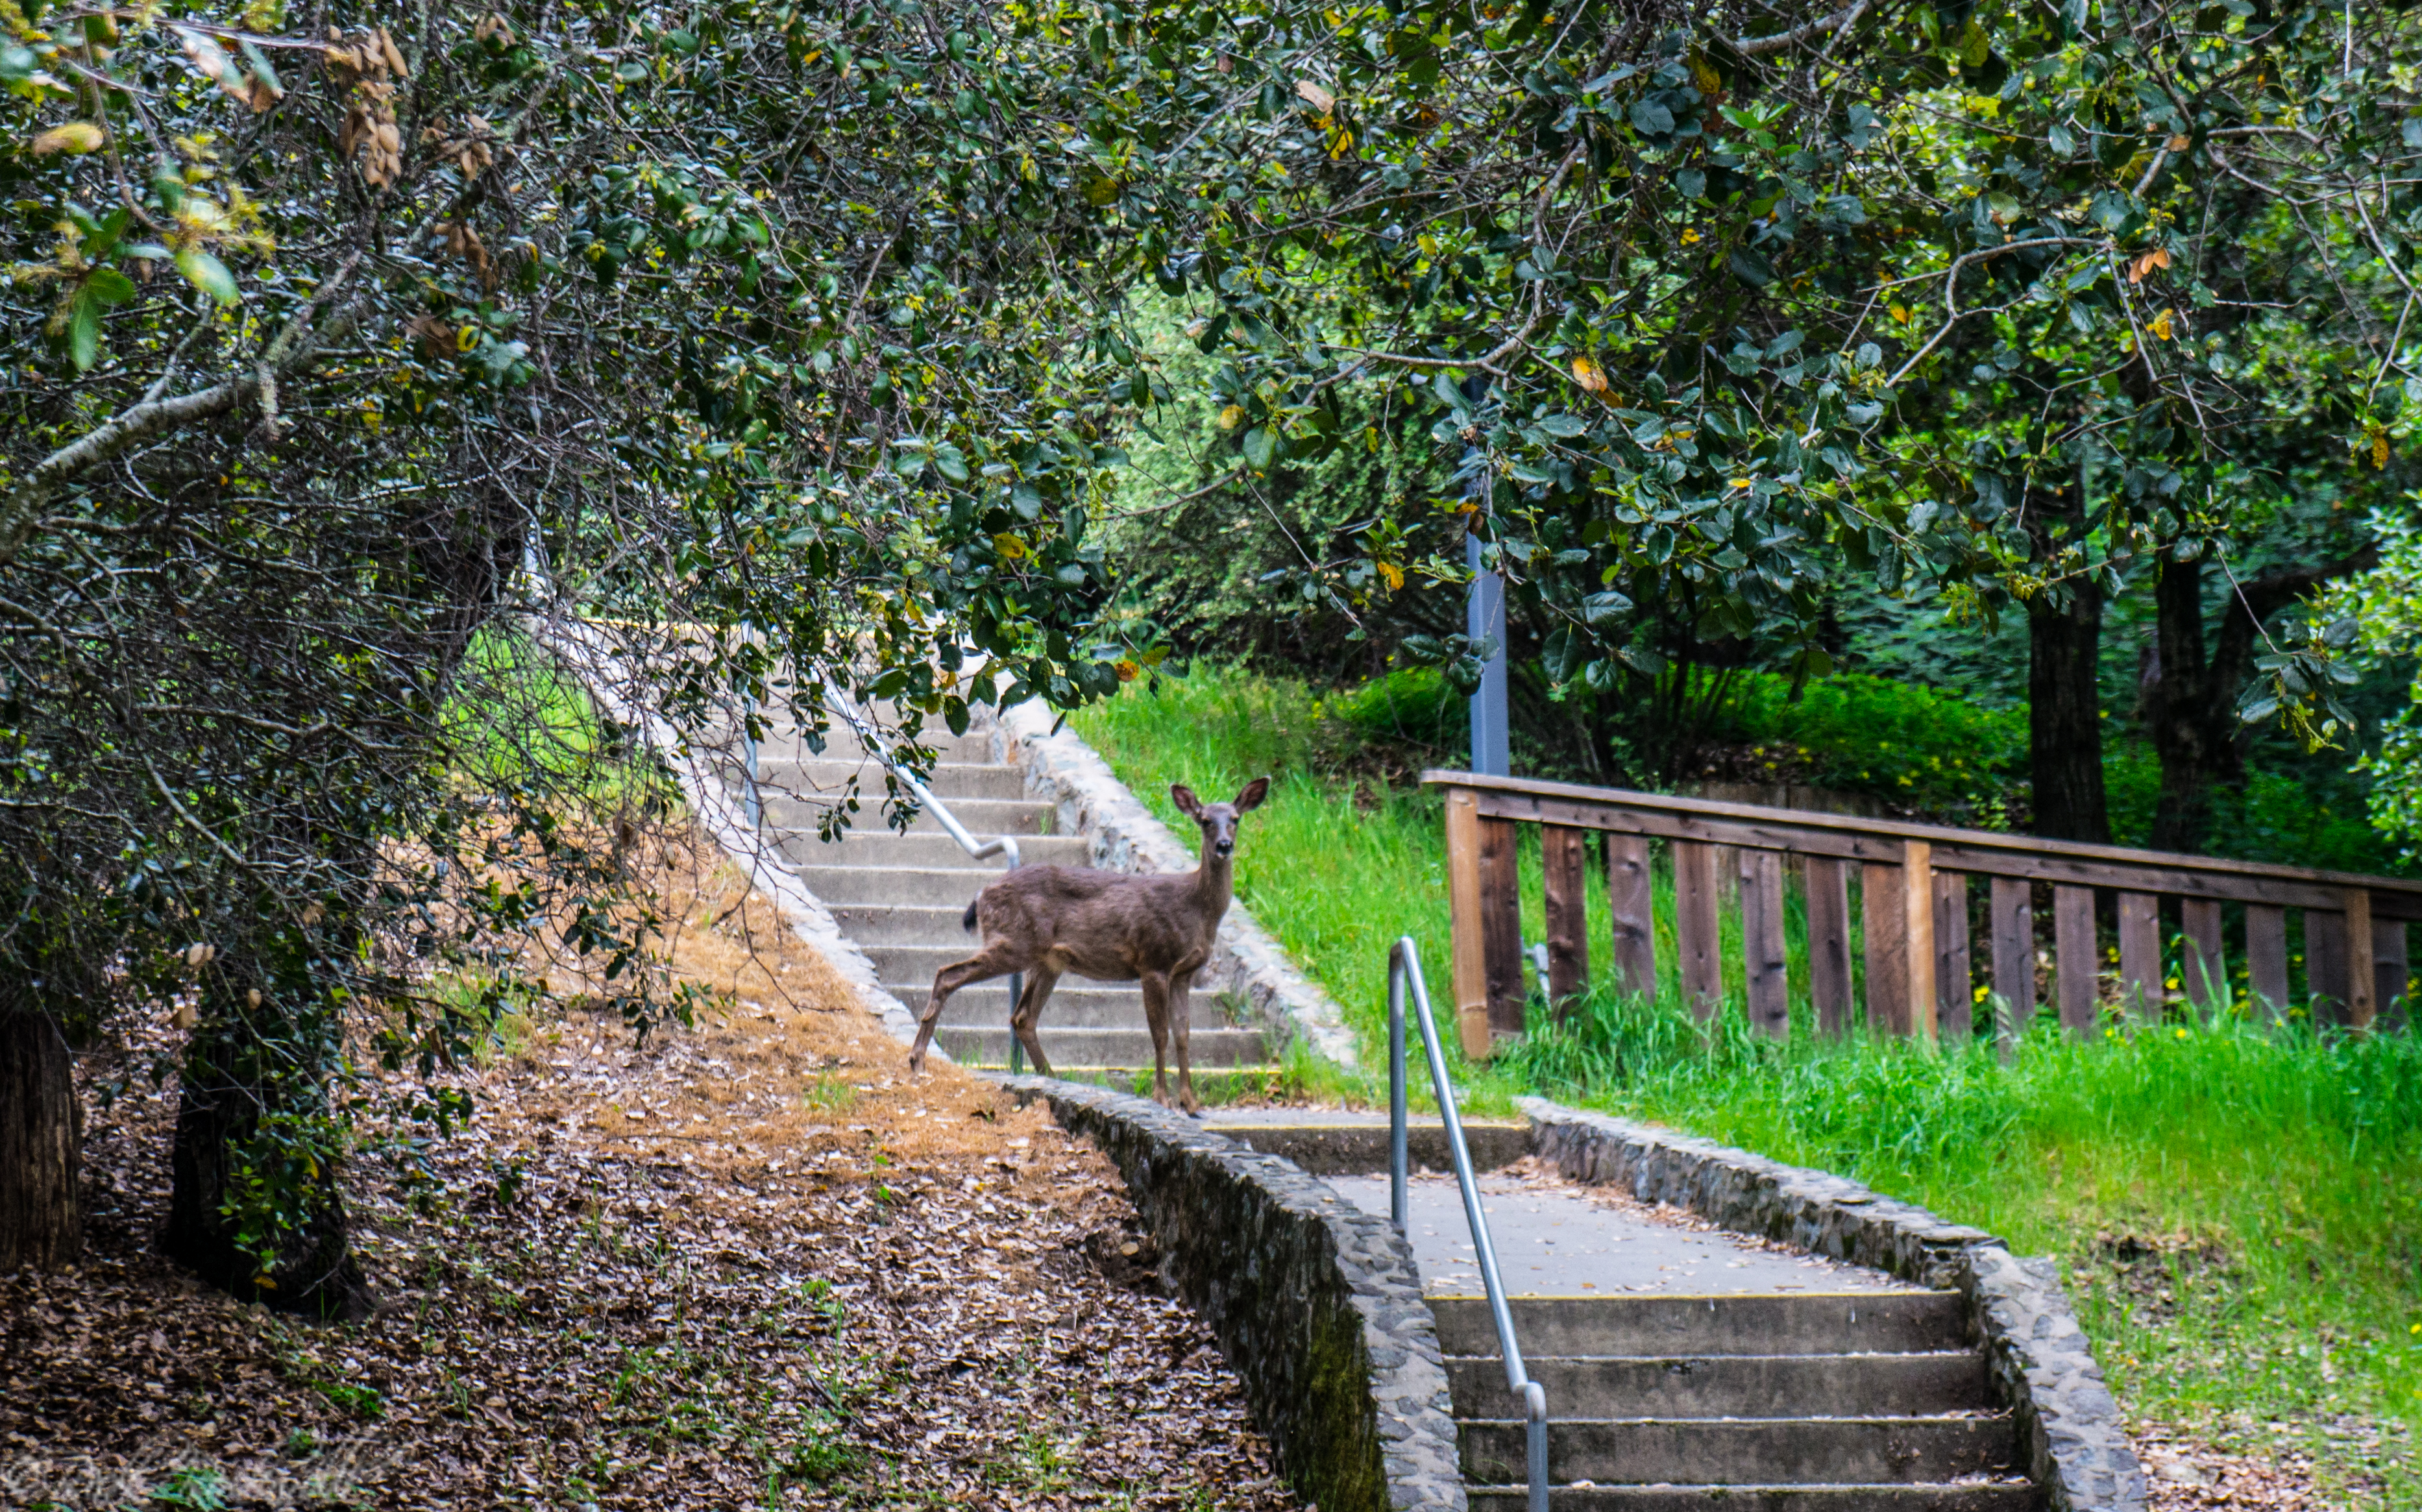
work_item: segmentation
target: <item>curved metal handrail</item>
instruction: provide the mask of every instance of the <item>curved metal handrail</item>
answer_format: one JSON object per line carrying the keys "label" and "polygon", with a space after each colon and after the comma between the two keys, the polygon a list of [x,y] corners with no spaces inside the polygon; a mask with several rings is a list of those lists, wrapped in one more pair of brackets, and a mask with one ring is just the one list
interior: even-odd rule
{"label": "curved metal handrail", "polygon": [[1407,1090],[1406,1003],[1408,985],[1418,1012],[1430,1074],[1504,1362],[1509,1390],[1525,1403],[1529,1512],[1549,1512],[1549,1480],[1546,1395],[1542,1385],[1529,1378],[1515,1337],[1513,1322],[1422,971],[1415,941],[1408,935],[1393,942],[1389,962],[1389,1006],[1391,1126],[1391,1221],[1401,1237],[1408,1224],[1408,1144]]}
{"label": "curved metal handrail", "polygon": [[[922,808],[933,816],[971,858],[982,860],[998,855],[1006,857],[1004,871],[1015,871],[1022,863],[1016,838],[1005,835],[979,843],[952,811],[914,773],[901,764],[888,743],[853,711],[848,701],[828,683],[828,709],[848,723],[865,749],[873,753],[894,778],[907,787]],[[1014,1009],[1022,997],[1023,972],[1011,972],[1008,977],[1013,1020],[1010,1047],[1010,1070],[1014,1076],[1024,1071],[1023,1046],[1014,1033]],[[755,775],[755,743],[751,739],[749,766],[752,786]]]}

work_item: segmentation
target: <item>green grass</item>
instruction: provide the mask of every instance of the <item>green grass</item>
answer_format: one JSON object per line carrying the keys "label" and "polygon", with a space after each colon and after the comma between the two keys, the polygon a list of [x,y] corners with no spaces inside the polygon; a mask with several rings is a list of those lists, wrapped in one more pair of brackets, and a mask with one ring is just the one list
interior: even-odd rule
{"label": "green grass", "polygon": [[[2318,1035],[2299,1018],[2273,1030],[2226,1011],[2079,1042],[2039,1022],[2005,1064],[1988,1038],[1928,1051],[1903,1042],[1816,1039],[1801,1000],[1787,1043],[1754,1037],[1738,1012],[1738,911],[1725,910],[1727,977],[1735,994],[1711,1030],[1683,1009],[1673,973],[1671,886],[1661,874],[1657,889],[1662,989],[1652,1002],[1613,994],[1602,979],[1562,1028],[1534,1007],[1533,1032],[1485,1068],[1455,1061],[1470,1107],[1496,1110],[1527,1090],[1681,1127],[1781,1159],[1833,1171],[2059,1260],[2107,1375],[2131,1414],[2183,1425],[2233,1448],[2310,1453],[2330,1505],[2422,1506],[2408,1435],[2422,1410],[2422,1046],[2411,1035]],[[1422,941],[1431,982],[1445,982],[1447,928],[1441,818],[1435,800],[1357,773],[1405,765],[1357,752],[1358,698],[1324,702],[1298,685],[1203,669],[1070,720],[1166,821],[1170,780],[1224,798],[1256,774],[1276,777],[1270,802],[1244,823],[1237,896],[1339,1001],[1374,1067],[1383,1025],[1386,947],[1400,933]],[[1524,858],[1526,938],[1540,932],[1535,839]],[[1785,898],[1793,984],[1806,981],[1800,900]],[[1329,1075],[1330,1093],[1370,1098],[1379,1079]],[[1608,938],[1601,880],[1592,879],[1593,941]]]}

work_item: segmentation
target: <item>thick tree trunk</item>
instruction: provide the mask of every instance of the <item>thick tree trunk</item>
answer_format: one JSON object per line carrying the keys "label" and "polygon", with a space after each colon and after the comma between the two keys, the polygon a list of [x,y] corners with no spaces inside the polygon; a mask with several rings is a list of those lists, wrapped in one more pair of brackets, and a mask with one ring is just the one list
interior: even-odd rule
{"label": "thick tree trunk", "polygon": [[[355,1318],[368,1314],[369,1287],[350,1253],[348,1218],[333,1159],[311,1158],[263,1136],[281,1121],[264,1116],[302,1091],[289,1074],[282,1087],[272,1080],[259,1058],[270,1052],[223,1017],[207,1017],[188,1053],[171,1156],[171,1210],[158,1241],[161,1252],[232,1295],[276,1309],[327,1317]],[[288,1187],[290,1221],[266,1266],[241,1218],[228,1209],[256,1178]]]}
{"label": "thick tree trunk", "polygon": [[2030,724],[2035,832],[2040,836],[2108,843],[2109,831],[2101,759],[2101,732],[2098,676],[2103,593],[2090,576],[2082,575],[2059,589],[2057,598],[2048,591],[2030,603]]}
{"label": "thick tree trunk", "polygon": [[71,1263],[81,1252],[83,1234],[80,1180],[81,1126],[70,1051],[57,1023],[45,1014],[0,1012],[0,1272],[22,1267],[51,1269]]}
{"label": "thick tree trunk", "polygon": [[2203,561],[2162,560],[2155,591],[2158,666],[2148,692],[2145,715],[2162,774],[2150,844],[2157,850],[2194,853],[2203,850],[2210,825],[2212,789],[2236,775],[2234,688],[2225,694],[2214,686],[2205,638]]}

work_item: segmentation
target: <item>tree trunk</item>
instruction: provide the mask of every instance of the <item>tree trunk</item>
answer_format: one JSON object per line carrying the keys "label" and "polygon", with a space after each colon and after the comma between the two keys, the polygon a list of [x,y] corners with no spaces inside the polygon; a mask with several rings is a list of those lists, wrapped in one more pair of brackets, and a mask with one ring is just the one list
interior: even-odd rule
{"label": "tree trunk", "polygon": [[2158,665],[2145,710],[2148,732],[2160,764],[2161,781],[2150,843],[2157,850],[2195,853],[2204,849],[2210,818],[2211,789],[2233,775],[2235,749],[2234,691],[2214,688],[2205,638],[2203,562],[2199,557],[2193,560],[2162,559],[2155,590]]}
{"label": "tree trunk", "polygon": [[[338,1182],[337,1162],[281,1141],[289,1121],[274,1116],[297,1095],[317,1095],[320,1078],[271,1077],[266,1061],[280,1048],[265,1046],[233,1016],[208,1015],[187,1055],[171,1157],[171,1209],[158,1240],[162,1252],[239,1299],[315,1316],[359,1318],[371,1303],[367,1284],[349,1252],[349,1219]],[[236,1205],[258,1177],[286,1188],[288,1221],[266,1262]]]}
{"label": "tree trunk", "polygon": [[2208,843],[2213,790],[2241,781],[2241,728],[2234,708],[2254,671],[2264,622],[2322,583],[2377,566],[2377,546],[2368,543],[2341,559],[2304,566],[2273,567],[2232,588],[2222,609],[2216,642],[2207,649],[2202,556],[2187,562],[2163,558],[2156,589],[2158,666],[2146,704],[2146,720],[2161,766],[2161,785],[2151,843],[2157,849],[2199,853]]}
{"label": "tree trunk", "polygon": [[2030,726],[2035,833],[2045,837],[2108,843],[2109,832],[2101,758],[2101,735],[2098,673],[2103,595],[2090,575],[2083,575],[2056,590],[2041,593],[2030,605]]}
{"label": "tree trunk", "polygon": [[80,1178],[81,1123],[69,1048],[57,1023],[45,1014],[0,1012],[0,1272],[24,1266],[51,1270],[71,1263],[81,1252],[83,1237]]}

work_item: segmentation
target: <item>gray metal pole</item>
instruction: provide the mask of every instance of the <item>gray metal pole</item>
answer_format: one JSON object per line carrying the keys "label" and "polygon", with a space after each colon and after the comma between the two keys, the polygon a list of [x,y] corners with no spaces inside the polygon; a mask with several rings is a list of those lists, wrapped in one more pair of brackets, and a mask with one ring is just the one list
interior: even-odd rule
{"label": "gray metal pole", "polygon": [[1504,587],[1501,574],[1480,571],[1482,545],[1477,537],[1467,537],[1467,560],[1474,575],[1469,593],[1467,633],[1475,642],[1484,637],[1493,637],[1498,650],[1486,661],[1480,686],[1470,697],[1470,771],[1480,775],[1511,776],[1508,723],[1508,683]]}

